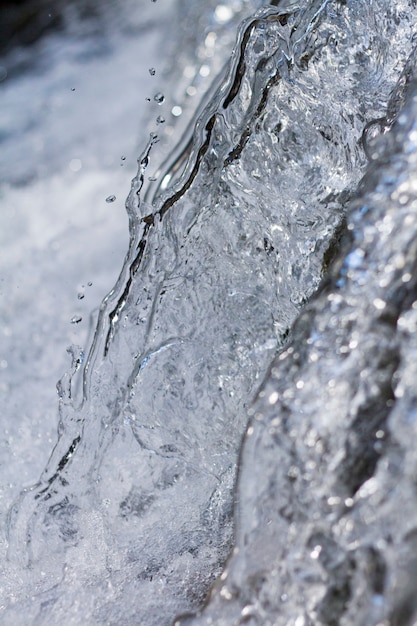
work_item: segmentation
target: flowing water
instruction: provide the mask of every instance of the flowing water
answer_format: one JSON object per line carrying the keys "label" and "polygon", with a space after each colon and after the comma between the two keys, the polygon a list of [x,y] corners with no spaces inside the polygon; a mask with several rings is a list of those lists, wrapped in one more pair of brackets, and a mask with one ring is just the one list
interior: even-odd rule
{"label": "flowing water", "polygon": [[[126,204],[131,242],[118,281],[102,302],[88,350],[71,345],[72,367],[58,383],[59,407],[58,440],[38,483],[20,494],[7,516],[7,555],[2,574],[3,623],[131,624],[302,625],[412,624],[416,614],[413,581],[417,575],[414,441],[416,326],[417,89],[414,48],[417,7],[413,1],[313,1],[209,5],[184,49],[182,62],[167,72],[174,87],[157,97],[162,107],[182,115],[175,132],[152,136],[142,153]],[[196,111],[180,93],[197,94],[196,77],[215,76]],[[199,2],[179,2],[185,33]],[[242,19],[229,63],[223,68],[234,25]],[[206,56],[189,59],[204,39]],[[219,51],[206,54],[219,38]]]}

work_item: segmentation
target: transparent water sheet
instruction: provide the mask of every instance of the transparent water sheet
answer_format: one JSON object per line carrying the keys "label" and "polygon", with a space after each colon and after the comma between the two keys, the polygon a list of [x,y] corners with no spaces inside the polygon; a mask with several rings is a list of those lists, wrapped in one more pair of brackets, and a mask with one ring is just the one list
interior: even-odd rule
{"label": "transparent water sheet", "polygon": [[[159,624],[180,610],[197,608],[231,548],[233,489],[238,447],[247,422],[247,408],[275,353],[280,351],[301,308],[316,290],[345,230],[361,234],[362,221],[346,220],[344,210],[366,167],[361,135],[369,122],[384,117],[383,129],[389,129],[406,97],[403,85],[412,79],[413,58],[393,97],[392,90],[411,49],[412,19],[409,11],[392,19],[384,2],[376,8],[311,2],[300,11],[298,5],[266,9],[242,26],[230,72],[199,120],[185,172],[163,193],[140,201],[150,147],[144,152],[128,203],[131,231],[131,248],[118,285],[103,304],[100,321],[84,374],[84,400],[79,407],[62,391],[60,440],[38,486],[25,495],[12,517],[11,556],[18,557],[17,572],[27,563],[32,568],[27,584],[36,582],[43,605],[36,618],[40,621],[63,615],[75,594],[81,600],[71,617],[76,623],[82,613],[91,622],[124,620]],[[298,527],[292,509],[296,505],[312,506],[298,488],[299,481],[316,498],[329,490],[327,506],[350,506],[361,489],[360,472],[344,458],[365,459],[365,478],[371,477],[381,454],[367,451],[385,437],[385,423],[394,398],[391,382],[400,361],[379,356],[373,373],[373,349],[390,354],[392,330],[376,324],[389,299],[372,290],[381,270],[380,251],[395,254],[377,218],[371,225],[369,282],[363,279],[366,245],[351,251],[326,288],[299,320],[290,347],[277,358],[294,365],[290,372],[273,365],[271,379],[261,393],[241,456],[236,545],[242,552],[230,560],[230,573],[218,587],[200,623],[332,623],[358,615],[345,590],[354,566],[338,567],[340,550],[331,533],[321,528],[335,519],[301,515]],[[374,159],[373,170],[391,185],[406,181],[413,157],[398,157],[399,147],[414,146],[407,124],[414,114],[410,104],[405,119],[392,135],[393,148],[371,139],[367,153]],[[329,479],[340,480],[342,495],[333,492],[323,479],[324,462],[298,467],[292,441],[298,442],[303,463],[304,446],[320,456],[329,445]],[[341,424],[342,436],[329,436],[329,421],[319,419],[323,399],[335,415],[351,411],[351,422]],[[351,378],[338,377],[330,354],[338,357],[353,351]],[[291,463],[282,481],[269,479],[289,445]],[[286,422],[270,408],[283,396],[283,413],[296,414],[294,428],[286,433]],[[356,322],[358,337],[343,351],[343,316],[350,334]],[[371,598],[384,607],[377,615],[368,608],[365,623],[376,623],[391,605]],[[279,567],[271,554],[271,545],[279,545],[289,553]],[[363,193],[386,197],[370,174]],[[370,561],[357,561],[364,571],[381,563],[367,544]],[[406,258],[402,267],[395,262],[403,288],[410,273]],[[333,286],[341,291],[341,323],[335,312]],[[325,359],[309,358],[321,341],[328,349]],[[303,433],[309,418],[326,434]],[[316,569],[311,573],[299,545],[305,545]],[[304,324],[309,330],[317,318],[318,331],[309,344]],[[298,367],[311,368],[310,381],[298,376]],[[278,600],[279,581],[290,581]],[[358,376],[364,386],[352,400]],[[369,413],[355,410],[371,399]],[[403,179],[384,173],[391,165]],[[138,607],[137,598],[149,594],[150,600]],[[318,383],[323,361],[325,389]],[[369,296],[378,315],[369,316]],[[338,380],[327,386],[327,371]],[[285,544],[278,540],[289,526]],[[401,246],[411,247],[399,234]]]}

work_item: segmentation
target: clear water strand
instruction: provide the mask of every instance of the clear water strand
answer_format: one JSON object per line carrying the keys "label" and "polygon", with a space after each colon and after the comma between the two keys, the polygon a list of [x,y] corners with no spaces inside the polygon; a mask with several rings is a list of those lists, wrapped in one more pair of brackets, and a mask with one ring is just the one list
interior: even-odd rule
{"label": "clear water strand", "polygon": [[[126,208],[129,218],[130,242],[123,269],[115,286],[103,301],[100,309],[96,330],[83,372],[83,393],[81,401],[77,401],[77,396],[73,397],[73,379],[84,359],[79,356],[81,349],[76,350],[77,354],[72,349],[73,359],[73,368],[57,384],[60,401],[59,409],[60,417],[58,432],[59,438],[56,446],[38,484],[23,493],[20,499],[11,509],[8,523],[10,535],[9,546],[10,560],[18,559],[22,564],[28,563],[29,567],[36,558],[32,548],[32,524],[36,516],[36,507],[39,500],[48,502],[57,491],[57,483],[64,487],[67,481],[61,476],[80,444],[85,448],[85,440],[90,440],[87,433],[90,426],[97,427],[95,422],[88,421],[88,411],[86,421],[84,408],[89,399],[89,372],[96,365],[99,355],[106,355],[108,342],[111,337],[114,324],[124,304],[123,294],[128,290],[134,271],[134,264],[140,242],[144,234],[140,227],[141,222],[140,213],[141,206],[140,195],[151,150],[157,139],[157,135],[151,135],[148,144],[138,161],[138,171],[131,184],[131,190],[126,202]],[[63,511],[67,505],[70,510],[74,510],[74,505],[69,505],[68,497],[60,495]],[[100,436],[100,446],[105,449],[104,438]],[[88,475],[88,468],[83,467],[82,471]]]}

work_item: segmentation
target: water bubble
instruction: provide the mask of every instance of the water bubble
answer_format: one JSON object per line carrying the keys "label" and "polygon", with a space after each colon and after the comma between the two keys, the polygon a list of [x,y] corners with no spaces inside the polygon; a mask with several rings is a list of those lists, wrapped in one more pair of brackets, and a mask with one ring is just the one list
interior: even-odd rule
{"label": "water bubble", "polygon": [[180,106],[176,105],[172,108],[171,112],[174,117],[179,117],[182,113],[182,109]]}
{"label": "water bubble", "polygon": [[159,116],[156,118],[156,122],[158,125],[163,123],[165,122],[165,118],[163,116]]}
{"label": "water bubble", "polygon": [[81,322],[82,320],[82,316],[78,315],[74,315],[70,320],[71,324],[77,324]]}
{"label": "water bubble", "polygon": [[115,195],[111,195],[107,197],[106,200],[107,203],[112,203],[116,200],[116,196]]}
{"label": "water bubble", "polygon": [[153,76],[157,73],[156,72],[155,68],[151,67],[150,69],[149,67],[149,73],[152,77]]}
{"label": "water bubble", "polygon": [[87,283],[90,288],[93,284],[92,281],[90,281]]}
{"label": "water bubble", "polygon": [[77,294],[77,298],[80,300],[84,299],[85,295],[84,293],[80,292]]}
{"label": "water bubble", "polygon": [[73,93],[75,91],[75,87],[72,87],[71,90]]}
{"label": "water bubble", "polygon": [[376,160],[381,154],[385,145],[381,141],[382,136],[387,133],[388,127],[385,118],[378,118],[368,123],[365,127],[362,136],[362,144],[366,155],[369,160]]}
{"label": "water bubble", "polygon": [[126,156],[123,155],[120,157],[122,161],[125,161],[126,160]]}
{"label": "water bubble", "polygon": [[158,103],[158,104],[162,104],[164,102],[165,98],[164,94],[160,92],[159,92],[154,95],[154,101]]}

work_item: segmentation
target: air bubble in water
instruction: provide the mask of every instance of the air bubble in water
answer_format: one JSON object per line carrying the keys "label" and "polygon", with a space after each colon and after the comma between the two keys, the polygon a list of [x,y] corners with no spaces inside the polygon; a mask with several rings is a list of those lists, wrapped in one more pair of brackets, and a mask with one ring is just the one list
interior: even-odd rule
{"label": "air bubble in water", "polygon": [[381,156],[385,145],[382,139],[384,134],[387,132],[388,128],[385,118],[377,118],[379,119],[373,120],[366,125],[362,135],[362,143],[366,155],[369,160],[374,160]]}
{"label": "air bubble in water", "polygon": [[164,102],[165,98],[164,94],[160,92],[159,92],[154,95],[154,101],[158,103],[158,104],[162,104]]}
{"label": "air bubble in water", "polygon": [[107,197],[106,200],[107,203],[112,203],[116,200],[116,196],[115,195],[111,195]]}
{"label": "air bubble in water", "polygon": [[82,320],[82,316],[78,315],[74,315],[71,319],[71,324],[77,324],[81,322]]}
{"label": "air bubble in water", "polygon": [[165,118],[163,116],[159,116],[156,118],[156,122],[158,125],[163,123],[165,122]]}
{"label": "air bubble in water", "polygon": [[153,68],[149,68],[149,74],[152,76],[154,76],[156,72],[155,68],[151,67]]}

